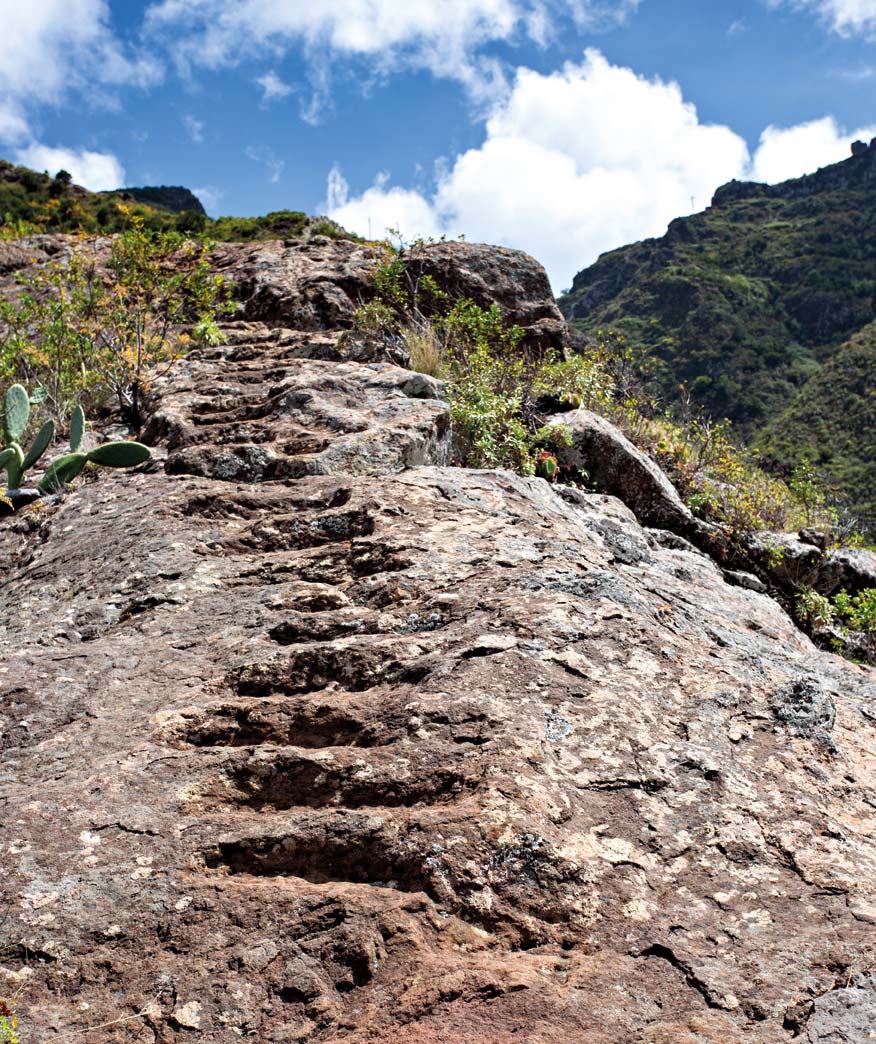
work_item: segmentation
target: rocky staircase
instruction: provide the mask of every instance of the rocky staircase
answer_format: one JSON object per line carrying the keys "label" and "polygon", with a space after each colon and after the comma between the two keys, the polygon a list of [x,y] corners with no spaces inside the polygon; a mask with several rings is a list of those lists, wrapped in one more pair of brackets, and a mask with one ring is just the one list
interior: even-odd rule
{"label": "rocky staircase", "polygon": [[[338,324],[292,326],[273,314],[226,325],[223,345],[196,350],[154,389],[148,433],[162,467],[85,482],[59,505],[3,527],[0,561],[6,579],[0,673],[3,930],[0,942],[0,994],[19,990],[22,1021],[37,1039],[224,1044],[234,1040],[454,1044],[644,1044],[774,1044],[781,1040],[860,1044],[876,1020],[872,940],[876,919],[875,674],[815,649],[768,596],[726,584],[712,561],[643,530],[625,506],[609,496],[561,496],[543,480],[450,468],[447,409],[438,382],[388,362]],[[261,245],[237,264],[262,275],[249,300],[311,315],[309,285],[336,307],[360,247],[316,244],[311,252]]]}

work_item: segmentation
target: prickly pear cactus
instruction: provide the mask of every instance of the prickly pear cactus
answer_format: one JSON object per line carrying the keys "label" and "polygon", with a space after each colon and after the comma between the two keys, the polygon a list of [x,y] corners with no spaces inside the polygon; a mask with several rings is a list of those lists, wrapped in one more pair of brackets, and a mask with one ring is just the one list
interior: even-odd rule
{"label": "prickly pear cactus", "polygon": [[46,470],[38,486],[39,491],[47,494],[61,491],[64,487],[81,473],[88,461],[87,455],[82,453],[69,453],[54,460]]}
{"label": "prickly pear cactus", "polygon": [[86,425],[84,412],[81,405],[77,405],[73,411],[71,416],[70,427],[70,450],[74,453],[80,452],[85,432]]}
{"label": "prickly pear cactus", "polygon": [[151,457],[151,451],[145,445],[131,441],[123,441],[103,444],[90,451],[87,455],[87,459],[93,463],[104,466],[120,468],[127,468],[136,466],[143,463]]}
{"label": "prickly pear cactus", "polygon": [[30,412],[30,403],[28,394],[25,388],[19,384],[14,384],[7,391],[4,397],[3,423],[4,443],[7,447],[20,441],[26,429]]}
{"label": "prickly pear cactus", "polygon": [[54,438],[55,430],[55,425],[53,421],[49,419],[40,429],[33,441],[24,459],[22,467],[24,472],[35,464],[51,444]]}

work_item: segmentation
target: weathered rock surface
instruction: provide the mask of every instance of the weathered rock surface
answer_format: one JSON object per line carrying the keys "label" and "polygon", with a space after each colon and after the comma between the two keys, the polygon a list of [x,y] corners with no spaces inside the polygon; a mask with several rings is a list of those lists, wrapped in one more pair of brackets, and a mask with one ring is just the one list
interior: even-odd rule
{"label": "weathered rock surface", "polygon": [[457,241],[433,242],[418,249],[413,263],[420,274],[431,276],[441,288],[458,298],[469,298],[482,307],[498,304],[509,321],[522,327],[526,331],[523,346],[540,352],[550,349],[564,351],[568,343],[568,333],[565,321],[553,297],[545,269],[527,254],[507,248]]}
{"label": "weathered rock surface", "polygon": [[[245,303],[245,318],[302,330],[348,327],[352,322],[354,309],[374,296],[370,275],[383,258],[380,248],[317,236],[307,241],[283,243],[272,241],[254,244],[220,244],[214,254],[215,265],[235,282]],[[563,350],[567,342],[566,323],[554,299],[544,267],[527,254],[513,249],[456,241],[420,245],[408,261],[418,277],[430,275],[441,289],[455,297],[470,298],[482,308],[497,303],[509,323],[514,323],[525,329],[524,346],[541,351],[551,348]]]}
{"label": "weathered rock surface", "polygon": [[249,482],[340,472],[351,474],[388,473],[423,464],[447,464],[450,456],[449,411],[438,380],[385,363],[348,363],[344,359],[344,334],[326,333],[281,336],[259,325],[245,324],[228,330],[229,345],[194,352],[181,362],[171,381],[159,381],[153,399],[153,413],[144,437],[152,441],[163,439],[169,451],[167,471]]}
{"label": "weathered rock surface", "polygon": [[687,533],[695,528],[691,513],[666,475],[654,461],[632,444],[618,428],[603,417],[584,409],[578,409],[573,412],[556,415],[549,423],[567,427],[571,435],[570,445],[557,447],[556,456],[562,467],[587,474],[588,482],[600,490],[616,496],[629,506],[643,524],[668,528]]}
{"label": "weathered rock surface", "polygon": [[[305,344],[338,345],[337,330],[267,337],[261,327],[233,326],[225,347],[197,353],[157,389],[151,433],[167,451],[167,468],[97,475],[59,503],[2,526],[0,841],[0,996],[21,988],[20,1013],[30,1039],[225,1044],[231,1040],[491,1044],[771,1044],[795,1038],[817,1044],[865,1041],[873,1025],[876,898],[876,673],[817,650],[768,596],[726,583],[714,562],[665,531],[647,532],[620,501],[500,473],[425,466],[441,460],[444,410],[435,383],[390,365],[313,358]],[[222,454],[255,462],[263,452],[273,466],[228,474]]]}

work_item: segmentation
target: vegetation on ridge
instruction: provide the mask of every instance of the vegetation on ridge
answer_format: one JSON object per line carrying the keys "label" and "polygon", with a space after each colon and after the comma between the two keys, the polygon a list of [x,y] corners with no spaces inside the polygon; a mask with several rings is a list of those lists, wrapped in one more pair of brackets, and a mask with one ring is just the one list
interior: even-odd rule
{"label": "vegetation on ridge", "polygon": [[[74,184],[66,170],[51,176],[0,160],[0,239],[46,232],[113,234],[130,228],[136,223],[149,231],[177,231],[192,235],[203,235],[214,241],[250,241],[270,239],[297,239],[306,234],[357,239],[328,218],[312,218],[300,211],[282,210],[258,217],[242,218],[224,216],[217,219],[208,218],[197,198],[185,189],[168,187],[123,189],[107,192],[91,192]],[[177,207],[187,202],[189,206],[181,210]]]}
{"label": "vegetation on ridge", "polygon": [[224,278],[210,273],[207,246],[187,240],[180,232],[148,230],[136,219],[131,227],[113,239],[106,259],[88,243],[81,243],[66,257],[21,275],[22,292],[17,298],[0,302],[0,385],[18,381],[40,389],[45,412],[59,424],[81,400],[99,409],[111,395],[134,428],[140,425],[142,400],[149,379],[168,370],[193,338],[177,328],[186,322],[198,339],[208,341],[217,336],[216,318],[230,307],[230,288]]}
{"label": "vegetation on ridge", "polygon": [[571,290],[558,302],[575,329],[590,339],[602,328],[616,329],[656,361],[652,380],[666,402],[677,402],[679,383],[686,384],[693,401],[715,419],[732,419],[735,429],[784,475],[804,459],[815,464],[849,495],[851,510],[871,529],[876,528],[876,505],[873,500],[876,453],[876,389],[864,376],[876,370],[876,338],[872,324],[876,305],[876,194],[876,149],[802,179],[775,186],[732,184],[721,189],[707,211],[673,221],[665,235],[608,253],[576,276]]}
{"label": "vegetation on ridge", "polygon": [[785,482],[764,472],[749,453],[735,445],[728,422],[715,422],[686,399],[685,408],[670,416],[646,391],[639,375],[650,368],[649,359],[635,352],[623,336],[599,330],[595,339],[568,360],[551,353],[534,358],[518,348],[523,330],[505,324],[497,306],[485,310],[469,300],[454,300],[438,288],[419,263],[422,241],[397,251],[387,243],[383,259],[374,272],[375,298],[358,310],[357,322],[361,331],[403,341],[415,367],[447,381],[457,464],[474,467],[499,467],[588,486],[588,475],[559,473],[552,450],[570,435],[564,425],[544,426],[550,414],[583,407],[607,417],[662,465],[694,513],[726,529],[728,541],[758,529],[792,529],[817,523],[841,537],[839,518],[811,467],[803,465]]}

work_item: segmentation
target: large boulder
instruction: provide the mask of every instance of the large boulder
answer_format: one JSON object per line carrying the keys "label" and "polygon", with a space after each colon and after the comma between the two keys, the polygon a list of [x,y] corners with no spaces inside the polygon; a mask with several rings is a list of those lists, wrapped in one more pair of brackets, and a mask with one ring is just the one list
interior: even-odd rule
{"label": "large boulder", "polygon": [[565,320],[556,303],[545,270],[541,264],[524,252],[508,248],[457,241],[430,243],[412,252],[410,262],[417,272],[431,276],[441,288],[455,297],[469,298],[484,309],[495,303],[500,307],[508,322],[521,326],[525,331],[523,346],[538,354],[552,348],[562,353],[566,349],[568,334]]}
{"label": "large boulder", "polygon": [[603,417],[582,408],[572,413],[559,414],[550,419],[549,424],[569,427],[572,442],[555,450],[560,466],[570,473],[583,472],[590,486],[619,498],[631,509],[642,524],[674,530],[682,534],[689,534],[695,526],[691,513],[666,475],[652,459],[635,447],[617,427]]}
{"label": "large boulder", "polygon": [[[246,318],[306,331],[350,327],[356,308],[374,296],[373,271],[386,257],[380,246],[318,236],[298,241],[267,241],[254,244],[220,244],[214,254],[214,264],[233,281]],[[507,321],[525,329],[523,345],[531,351],[566,350],[566,323],[555,302],[544,268],[528,254],[507,248],[455,241],[418,245],[404,255],[414,280],[428,274],[452,298],[469,298],[484,309],[497,304]]]}

